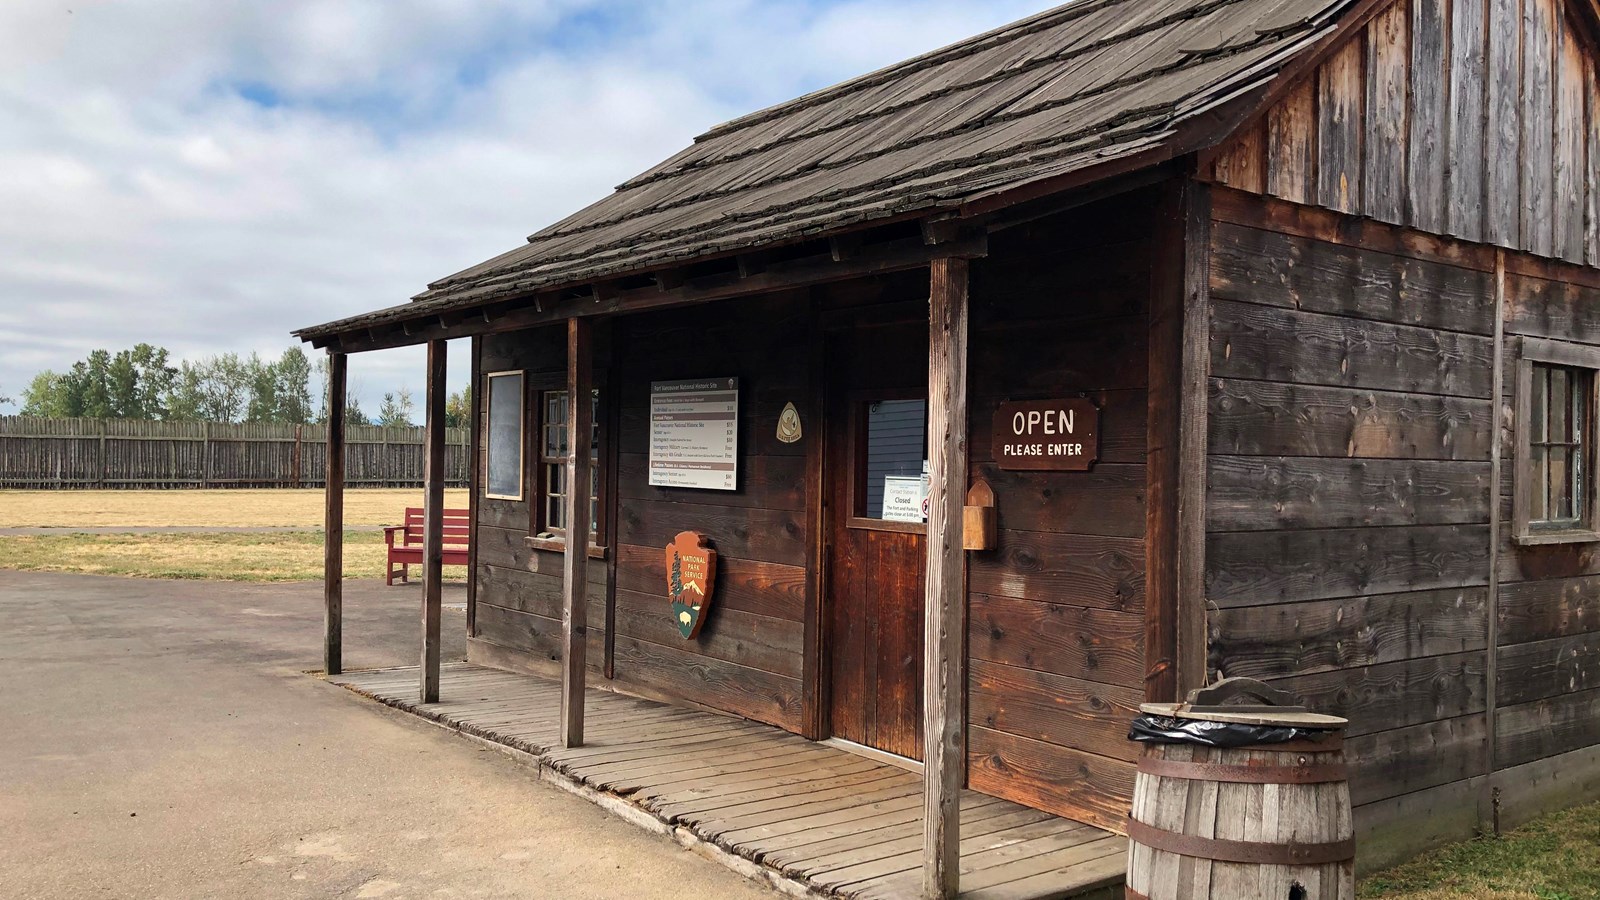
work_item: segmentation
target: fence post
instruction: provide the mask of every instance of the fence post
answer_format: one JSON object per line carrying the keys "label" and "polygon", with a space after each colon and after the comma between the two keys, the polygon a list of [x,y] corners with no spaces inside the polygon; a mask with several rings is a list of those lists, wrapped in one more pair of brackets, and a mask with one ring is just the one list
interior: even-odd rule
{"label": "fence post", "polygon": [[97,482],[97,487],[103,489],[105,485],[108,464],[107,451],[107,424],[105,419],[99,419],[99,476]]}
{"label": "fence post", "polygon": [[211,423],[207,421],[203,423],[202,458],[202,490],[211,488],[212,470],[211,431]]}
{"label": "fence post", "polygon": [[296,489],[301,488],[302,474],[302,433],[303,425],[297,424],[295,428],[292,461],[291,486]]}

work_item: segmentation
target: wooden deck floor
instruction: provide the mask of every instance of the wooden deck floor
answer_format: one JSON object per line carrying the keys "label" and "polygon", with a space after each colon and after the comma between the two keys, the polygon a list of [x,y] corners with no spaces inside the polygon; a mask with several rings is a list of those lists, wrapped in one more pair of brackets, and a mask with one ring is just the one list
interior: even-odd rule
{"label": "wooden deck floor", "polygon": [[[622,798],[666,823],[691,830],[695,837],[774,870],[821,893],[865,900],[914,897],[920,884],[922,796],[920,776],[755,723],[591,689],[586,702],[587,747],[567,751],[557,746],[558,684],[552,681],[465,664],[443,666],[440,704],[418,705],[416,668],[347,674],[330,680],[364,695],[487,740],[530,753],[571,780]],[[1120,897],[1126,849],[1124,837],[970,791],[962,796],[962,896],[974,900],[1028,900]]]}

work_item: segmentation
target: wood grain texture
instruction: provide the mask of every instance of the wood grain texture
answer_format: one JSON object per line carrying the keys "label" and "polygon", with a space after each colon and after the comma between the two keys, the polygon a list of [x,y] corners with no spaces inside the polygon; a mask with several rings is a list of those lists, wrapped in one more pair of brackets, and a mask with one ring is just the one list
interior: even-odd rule
{"label": "wood grain texture", "polygon": [[342,673],[342,612],[345,454],[345,435],[348,359],[345,354],[331,353],[329,357],[329,422],[327,429],[324,534],[324,617],[323,642],[324,672],[330,676]]}
{"label": "wood grain texture", "polygon": [[1499,647],[1498,655],[1497,703],[1515,705],[1577,692],[1600,690],[1600,632],[1589,632],[1572,636]]}
{"label": "wood grain texture", "polygon": [[1212,453],[1239,455],[1412,459],[1488,460],[1493,410],[1489,401],[1447,397],[1250,381],[1211,380],[1210,406]]}
{"label": "wood grain texture", "polygon": [[1579,264],[1585,261],[1586,171],[1586,144],[1589,125],[1586,119],[1586,96],[1589,84],[1581,38],[1568,23],[1567,17],[1558,12],[1556,19],[1559,26],[1555,63],[1554,107],[1553,224],[1553,255]]}
{"label": "wood grain texture", "polygon": [[1492,342],[1489,338],[1425,328],[1216,300],[1212,309],[1211,373],[1216,377],[1341,386],[1482,398],[1492,397]]}
{"label": "wood grain texture", "polygon": [[1139,714],[1139,707],[1145,700],[1142,686],[1121,687],[974,659],[971,663],[968,715],[972,724],[1003,733],[1117,759],[1137,760],[1138,746],[1127,740],[1127,724]]}
{"label": "wood grain texture", "polygon": [[1499,638],[1503,645],[1518,644],[1573,636],[1600,631],[1600,574],[1501,584],[1499,591]]}
{"label": "wood grain texture", "polygon": [[1522,159],[1522,63],[1521,44],[1523,0],[1486,0],[1489,12],[1487,82],[1488,97],[1487,114],[1485,239],[1502,246],[1518,246],[1521,239],[1520,229],[1522,198],[1520,167],[1511,163]]}
{"label": "wood grain texture", "polygon": [[[1385,221],[1403,221],[1408,200],[1414,205],[1418,188],[1427,183],[1426,170],[1419,170],[1408,180],[1408,167],[1419,167],[1415,155],[1415,141],[1426,136],[1424,122],[1428,112],[1423,100],[1430,87],[1423,78],[1417,84],[1416,111],[1413,116],[1408,96],[1412,58],[1412,26],[1405,3],[1396,3],[1379,13],[1365,29],[1366,46],[1364,79],[1365,99],[1363,144],[1366,148],[1361,184],[1363,193],[1358,207]],[[1419,34],[1415,51],[1420,55],[1427,52],[1427,35]],[[1422,9],[1430,0],[1416,0],[1417,9]],[[1407,185],[1412,189],[1408,198]]]}
{"label": "wood grain texture", "polygon": [[1493,293],[1490,272],[1434,260],[1229,223],[1217,225],[1212,239],[1212,298],[1236,300],[1294,309],[1489,336],[1493,331]]}
{"label": "wood grain texture", "polygon": [[1316,83],[1307,79],[1290,91],[1284,100],[1270,109],[1266,118],[1270,151],[1267,155],[1267,193],[1296,203],[1309,204],[1314,202],[1317,183],[1317,148]]}
{"label": "wood grain texture", "polygon": [[1347,754],[1352,763],[1351,787],[1353,804],[1362,805],[1484,774],[1484,755],[1482,749],[1487,737],[1484,716],[1470,715],[1353,737],[1347,743]]}
{"label": "wood grain texture", "polygon": [[1558,26],[1557,15],[1550,0],[1522,0],[1522,103],[1518,112],[1521,124],[1522,163],[1519,167],[1522,204],[1518,247],[1541,256],[1552,256],[1554,249],[1554,224],[1553,165],[1549,164],[1554,152],[1554,105],[1555,89],[1554,66]]}
{"label": "wood grain texture", "polygon": [[424,458],[424,531],[421,636],[420,700],[423,704],[438,702],[442,615],[444,499],[445,463],[445,416],[447,365],[447,343],[441,339],[428,343],[425,397],[426,432]]}
{"label": "wood grain texture", "polygon": [[971,561],[969,589],[973,592],[1024,599],[1049,600],[1069,605],[1142,612],[1145,599],[1144,545],[1141,540],[1086,535],[1001,531],[997,551],[975,555]]}
{"label": "wood grain texture", "polygon": [[[752,614],[800,622],[804,611],[805,571],[803,567],[719,557],[716,604],[718,608],[735,609]],[[643,594],[665,596],[666,570],[661,548],[627,544],[616,547],[618,563],[617,583],[619,588]]]}
{"label": "wood grain texture", "polygon": [[[1408,160],[1404,209],[1400,218],[1391,217],[1382,205],[1368,205],[1367,211],[1385,221],[1398,221],[1435,234],[1446,230],[1446,146],[1450,96],[1450,9],[1448,0],[1410,0],[1409,47],[1404,47],[1403,26],[1384,42],[1409,50],[1409,99],[1402,93],[1395,102],[1412,107],[1408,135],[1404,142]],[[1391,9],[1404,17],[1407,4],[1395,4]]]}
{"label": "wood grain texture", "polygon": [[676,648],[618,635],[615,640],[616,681],[619,685],[692,700],[696,703],[776,726],[789,731],[798,731],[800,726],[801,692],[799,680],[725,663],[709,664],[703,656]]}
{"label": "wood grain texture", "polygon": [[1213,532],[1485,523],[1489,520],[1490,467],[1487,462],[1289,457],[1212,456],[1209,460],[1208,529]]}
{"label": "wood grain texture", "polygon": [[1600,290],[1568,281],[1514,274],[1507,277],[1506,330],[1508,334],[1521,335],[1600,345]]}
{"label": "wood grain texture", "polygon": [[1366,43],[1355,39],[1336,52],[1319,71],[1318,120],[1319,152],[1317,171],[1319,204],[1335,210],[1350,212],[1359,211],[1361,202],[1364,141],[1363,114],[1365,92],[1363,80]]}
{"label": "wood grain texture", "polygon": [[1547,698],[1528,703],[1502,707],[1497,713],[1497,730],[1494,738],[1497,764],[1503,767],[1513,767],[1600,743],[1600,690],[1586,690]]}
{"label": "wood grain texture", "polygon": [[589,619],[588,593],[589,549],[591,537],[593,464],[589,437],[595,426],[592,397],[595,389],[593,325],[589,319],[575,318],[568,322],[567,363],[567,396],[568,450],[566,458],[566,547],[563,557],[563,677],[561,701],[561,738],[563,747],[572,748],[584,745],[584,701]]}
{"label": "wood grain texture", "polygon": [[959,824],[964,755],[962,703],[968,677],[965,657],[967,558],[960,532],[968,466],[967,459],[970,303],[969,264],[965,259],[936,259],[931,266],[928,389],[928,479],[926,553],[926,601],[922,700],[924,708],[924,800],[923,895],[953,900],[959,890],[961,858]]}
{"label": "wood grain texture", "polygon": [[1479,651],[1486,649],[1487,588],[1472,587],[1220,609],[1212,613],[1212,667],[1235,676],[1269,678],[1333,671],[1449,654]]}
{"label": "wood grain texture", "polygon": [[972,593],[969,600],[968,653],[973,660],[983,660],[1109,684],[1126,685],[1141,684],[1144,676],[1143,619],[1137,614]]}
{"label": "wood grain texture", "polygon": [[1444,157],[1450,161],[1445,221],[1446,231],[1470,241],[1483,240],[1487,175],[1485,171],[1487,96],[1487,0],[1450,0],[1449,101],[1448,132],[1443,150]]}
{"label": "wood grain texture", "polygon": [[1488,571],[1483,561],[1490,533],[1486,524],[1277,532],[1241,532],[1209,535],[1207,598],[1221,608],[1252,606],[1350,596],[1478,586],[1487,583]]}
{"label": "wood grain texture", "polygon": [[1355,736],[1482,713],[1486,706],[1485,681],[1486,654],[1480,651],[1414,659],[1273,679],[1273,685],[1295,694],[1312,711],[1350,718],[1348,735]]}
{"label": "wood grain texture", "polygon": [[968,775],[970,788],[1111,830],[1122,830],[1135,777],[1132,764],[1078,751],[1074,751],[972,725],[968,746]]}

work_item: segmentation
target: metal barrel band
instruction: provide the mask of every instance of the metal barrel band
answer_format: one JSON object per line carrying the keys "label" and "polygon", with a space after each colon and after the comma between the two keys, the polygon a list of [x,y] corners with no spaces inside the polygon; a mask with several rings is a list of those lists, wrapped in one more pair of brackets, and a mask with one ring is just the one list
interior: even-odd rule
{"label": "metal barrel band", "polygon": [[1138,771],[1144,774],[1167,778],[1246,784],[1292,784],[1299,785],[1329,783],[1348,780],[1348,769],[1344,764],[1284,766],[1219,764],[1182,761],[1145,757],[1138,762]]}
{"label": "metal barrel band", "polygon": [[1266,865],[1304,866],[1353,861],[1355,854],[1355,842],[1353,838],[1340,841],[1316,844],[1283,844],[1237,841],[1178,834],[1144,824],[1130,817],[1127,822],[1127,835],[1130,840],[1156,850],[1215,862]]}

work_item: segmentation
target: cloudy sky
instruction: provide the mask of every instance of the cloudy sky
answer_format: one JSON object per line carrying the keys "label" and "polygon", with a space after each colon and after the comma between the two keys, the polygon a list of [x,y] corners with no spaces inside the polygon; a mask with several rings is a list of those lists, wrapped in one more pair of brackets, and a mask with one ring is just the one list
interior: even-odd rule
{"label": "cloudy sky", "polygon": [[[144,341],[168,347],[181,359],[225,351],[282,353],[292,329],[407,300],[429,281],[511,248],[529,233],[599,198],[719,122],[1053,6],[1051,0],[427,0],[3,0],[0,17],[0,394],[15,397],[38,370],[64,368],[98,346],[114,350]],[[386,389],[422,389],[422,355],[410,349],[357,356],[350,375],[369,411]],[[465,344],[453,344],[452,386],[465,383]]]}

